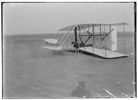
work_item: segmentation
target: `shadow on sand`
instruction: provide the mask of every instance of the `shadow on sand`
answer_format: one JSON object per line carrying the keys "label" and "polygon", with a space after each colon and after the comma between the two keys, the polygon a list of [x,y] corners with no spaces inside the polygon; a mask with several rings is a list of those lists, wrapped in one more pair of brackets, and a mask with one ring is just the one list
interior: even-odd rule
{"label": "shadow on sand", "polygon": [[77,82],[79,83],[76,89],[71,93],[71,97],[80,98],[91,98],[91,96],[90,92],[86,90],[85,86],[85,82],[81,81],[82,82]]}

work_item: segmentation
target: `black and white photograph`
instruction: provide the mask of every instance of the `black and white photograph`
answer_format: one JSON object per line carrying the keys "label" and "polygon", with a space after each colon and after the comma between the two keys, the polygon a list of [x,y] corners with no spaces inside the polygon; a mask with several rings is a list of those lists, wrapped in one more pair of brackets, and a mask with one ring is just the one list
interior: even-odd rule
{"label": "black and white photograph", "polygon": [[2,42],[2,98],[5,99],[67,99],[106,98],[137,98],[137,80],[136,57],[136,2],[1,2]]}

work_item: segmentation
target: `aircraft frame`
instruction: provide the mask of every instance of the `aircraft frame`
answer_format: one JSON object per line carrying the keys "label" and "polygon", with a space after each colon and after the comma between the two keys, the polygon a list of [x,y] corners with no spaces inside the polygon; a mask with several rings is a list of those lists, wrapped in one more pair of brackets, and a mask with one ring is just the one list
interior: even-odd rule
{"label": "aircraft frame", "polygon": [[[99,56],[103,58],[116,58],[125,57],[129,56],[125,53],[125,39],[124,42],[124,53],[120,53],[116,52],[117,50],[117,34],[116,27],[119,26],[123,26],[123,34],[125,34],[125,25],[129,25],[128,24],[123,22],[121,23],[102,24],[81,24],[73,25],[63,28],[58,31],[58,33],[65,33],[59,41],[55,40],[52,41],[54,41],[55,47],[51,47],[45,46],[44,48],[50,49],[54,51],[61,50],[65,50],[73,48],[74,50],[86,52],[92,54]],[[71,42],[71,46],[67,46],[63,47],[63,46],[67,40],[72,34],[74,38],[75,39]],[[44,41],[46,41],[48,43],[52,42],[53,45],[53,42],[45,39]],[[100,46],[104,44],[104,48],[103,48]],[[108,46],[106,45],[110,45],[111,46],[107,49]],[[109,42],[108,44],[106,43]]]}

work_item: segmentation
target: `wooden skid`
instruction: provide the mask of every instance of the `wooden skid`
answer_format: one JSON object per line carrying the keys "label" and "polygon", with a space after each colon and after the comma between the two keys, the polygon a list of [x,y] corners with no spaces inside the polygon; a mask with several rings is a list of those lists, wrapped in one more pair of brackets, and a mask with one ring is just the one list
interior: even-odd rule
{"label": "wooden skid", "polygon": [[80,50],[93,54],[97,55],[104,58],[114,58],[123,57],[127,57],[128,55],[116,52],[115,52],[108,50],[101,49],[90,47],[82,47],[78,49],[80,49]]}

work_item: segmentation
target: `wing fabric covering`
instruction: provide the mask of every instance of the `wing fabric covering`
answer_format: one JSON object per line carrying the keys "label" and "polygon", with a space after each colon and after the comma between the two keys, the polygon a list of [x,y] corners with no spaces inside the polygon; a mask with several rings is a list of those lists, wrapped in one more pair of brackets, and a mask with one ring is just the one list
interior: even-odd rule
{"label": "wing fabric covering", "polygon": [[109,25],[113,26],[117,26],[128,25],[130,24],[126,23],[122,22],[123,23],[115,23],[107,24],[109,23],[105,24],[96,23],[86,24],[82,24],[72,25],[61,29],[58,31],[73,31],[74,27],[76,27],[80,26],[80,30],[81,30],[85,29],[89,27],[89,28],[92,27],[94,26],[92,25],[97,26],[111,26]]}
{"label": "wing fabric covering", "polygon": [[58,40],[56,39],[43,39],[46,43],[55,44],[57,44]]}

